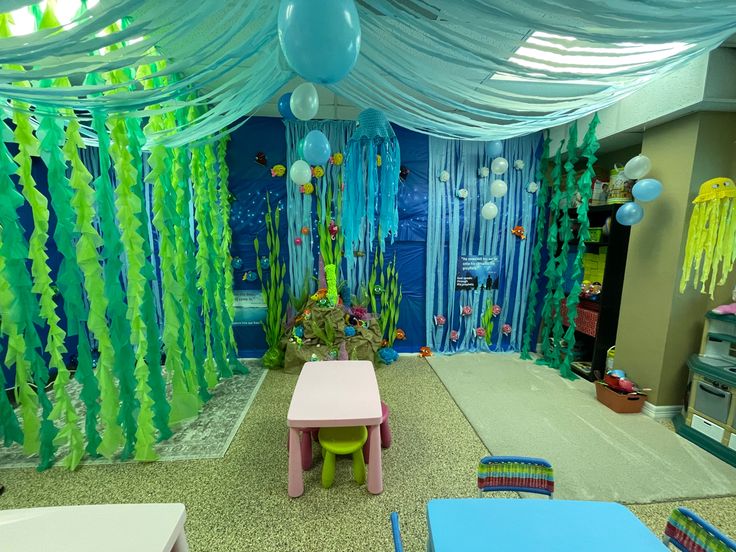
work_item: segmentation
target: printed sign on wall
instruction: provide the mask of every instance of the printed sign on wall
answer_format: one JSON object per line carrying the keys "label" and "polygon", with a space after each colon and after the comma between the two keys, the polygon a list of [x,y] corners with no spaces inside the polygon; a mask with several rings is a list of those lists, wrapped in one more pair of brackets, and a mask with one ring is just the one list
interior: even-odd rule
{"label": "printed sign on wall", "polygon": [[244,326],[260,326],[261,322],[265,321],[267,312],[266,305],[263,300],[262,293],[260,290],[234,290],[234,317],[233,324]]}
{"label": "printed sign on wall", "polygon": [[487,290],[498,289],[499,264],[500,264],[498,256],[460,256],[458,259],[458,271],[456,279],[456,290],[460,291],[484,289]]}

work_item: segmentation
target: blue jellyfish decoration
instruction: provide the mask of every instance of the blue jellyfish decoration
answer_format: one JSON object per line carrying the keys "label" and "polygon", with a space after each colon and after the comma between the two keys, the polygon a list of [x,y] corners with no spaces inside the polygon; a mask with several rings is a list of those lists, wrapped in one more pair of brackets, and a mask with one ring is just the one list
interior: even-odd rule
{"label": "blue jellyfish decoration", "polygon": [[[345,174],[345,190],[343,194],[343,212],[352,214],[343,218],[343,228],[346,252],[360,249],[362,239],[366,253],[370,253],[378,230],[380,249],[388,237],[393,244],[398,228],[397,194],[401,161],[399,143],[391,126],[383,113],[375,109],[367,109],[359,114],[357,126],[346,147]],[[346,255],[350,273],[356,261],[355,256]]]}

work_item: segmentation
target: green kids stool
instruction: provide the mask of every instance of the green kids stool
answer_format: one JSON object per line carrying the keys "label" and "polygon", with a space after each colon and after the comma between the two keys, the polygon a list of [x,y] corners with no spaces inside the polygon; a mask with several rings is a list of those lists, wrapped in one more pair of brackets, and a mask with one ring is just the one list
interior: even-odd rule
{"label": "green kids stool", "polygon": [[365,465],[363,457],[362,448],[368,437],[366,426],[359,426],[355,427],[329,427],[320,429],[318,435],[324,458],[322,473],[322,486],[329,489],[334,481],[335,473],[336,455],[347,455],[352,454],[353,460],[353,476],[356,482],[360,484],[364,483],[366,478]]}

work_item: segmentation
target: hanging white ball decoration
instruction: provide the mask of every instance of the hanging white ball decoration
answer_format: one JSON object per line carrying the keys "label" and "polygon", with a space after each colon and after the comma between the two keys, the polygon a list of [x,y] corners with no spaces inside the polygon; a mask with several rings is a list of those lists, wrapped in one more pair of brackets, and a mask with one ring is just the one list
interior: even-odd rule
{"label": "hanging white ball decoration", "polygon": [[535,182],[530,182],[527,187],[528,192],[533,194],[537,192],[539,188],[539,185]]}
{"label": "hanging white ball decoration", "polygon": [[304,120],[310,120],[317,115],[319,107],[319,99],[317,91],[313,83],[305,82],[296,87],[291,96],[290,101],[290,108],[293,114],[297,119]]}
{"label": "hanging white ball decoration", "polygon": [[478,173],[481,178],[485,178],[489,176],[490,172],[490,168],[484,166],[479,169]]}
{"label": "hanging white ball decoration", "polygon": [[448,171],[446,170],[442,170],[439,176],[439,180],[442,182],[446,182],[449,181],[450,177],[450,175]]}
{"label": "hanging white ball decoration", "polygon": [[637,155],[627,162],[624,168],[624,175],[631,180],[638,180],[643,178],[648,174],[651,169],[651,161],[646,155]]}
{"label": "hanging white ball decoration", "polygon": [[468,196],[468,190],[463,188],[456,190],[456,196],[461,199],[466,199]]}
{"label": "hanging white ball decoration", "polygon": [[312,177],[311,167],[305,160],[296,160],[291,166],[289,173],[291,180],[296,184],[301,186],[310,181]]}
{"label": "hanging white ball decoration", "polygon": [[502,174],[506,172],[508,168],[508,161],[502,157],[498,157],[493,160],[491,166],[491,170],[494,174],[498,175]]}
{"label": "hanging white ball decoration", "polygon": [[507,184],[503,180],[497,179],[492,182],[490,188],[490,192],[493,197],[500,198],[506,195],[508,188]]}
{"label": "hanging white ball decoration", "polygon": [[482,217],[487,220],[491,220],[495,218],[498,214],[498,208],[495,203],[489,202],[482,206],[481,213]]}
{"label": "hanging white ball decoration", "polygon": [[519,159],[518,159],[514,161],[514,168],[518,170],[523,170],[525,167],[525,163],[523,160]]}

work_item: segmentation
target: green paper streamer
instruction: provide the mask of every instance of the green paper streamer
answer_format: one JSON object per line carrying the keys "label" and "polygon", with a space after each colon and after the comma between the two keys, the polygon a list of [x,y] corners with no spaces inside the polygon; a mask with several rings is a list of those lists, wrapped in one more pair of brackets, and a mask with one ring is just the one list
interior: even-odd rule
{"label": "green paper streamer", "polygon": [[[175,197],[174,190],[171,183],[172,151],[160,145],[152,145],[148,161],[151,171],[145,178],[153,187],[153,223],[159,234],[159,250],[163,289],[163,303],[164,317],[162,333],[163,346],[166,353],[165,369],[172,384],[172,393],[170,417],[171,425],[197,416],[201,404],[194,387],[189,387],[184,369],[184,362],[186,358],[180,345],[182,341],[182,321],[185,315],[181,302],[183,287],[177,279],[175,264],[174,226],[176,222]],[[151,115],[143,132],[151,134],[165,130],[176,124],[172,113],[166,116]],[[150,66],[141,66],[137,74],[139,78],[152,74]],[[153,87],[154,82],[151,78],[144,81],[146,87]]]}
{"label": "green paper streamer", "polygon": [[[176,258],[177,278],[186,283],[183,298],[185,310],[188,314],[184,320],[183,331],[186,337],[185,348],[193,366],[200,399],[204,402],[210,399],[205,371],[205,343],[202,319],[200,314],[201,296],[197,288],[197,275],[194,235],[190,213],[190,207],[192,200],[190,184],[190,163],[191,151],[184,148],[177,148],[175,156],[175,170],[176,210],[179,223],[175,234],[177,254]],[[185,108],[176,111],[177,126],[186,124],[187,114]]]}
{"label": "green paper streamer", "polygon": [[560,370],[562,376],[569,379],[576,379],[570,368],[568,363],[565,371],[562,370],[562,346],[561,341],[564,334],[563,320],[561,314],[561,306],[565,298],[563,286],[564,278],[567,271],[570,245],[573,238],[573,232],[569,212],[575,197],[576,187],[574,165],[577,161],[577,124],[571,124],[569,131],[569,137],[567,145],[567,159],[563,167],[566,173],[565,200],[565,207],[561,209],[562,213],[562,220],[560,228],[562,244],[556,262],[556,280],[557,284],[552,295],[552,301],[556,314],[552,328],[552,333],[554,348],[552,357],[550,361],[550,366]]}
{"label": "green paper streamer", "polygon": [[556,268],[559,229],[559,205],[561,197],[561,190],[559,185],[562,166],[561,160],[563,141],[560,145],[555,156],[555,160],[551,175],[552,191],[550,202],[550,223],[547,238],[547,251],[549,260],[545,269],[544,274],[547,279],[546,293],[542,311],[543,324],[542,347],[543,358],[536,360],[537,364],[553,365],[553,356],[555,349],[549,341],[553,328],[555,314],[554,295],[555,290],[560,283],[557,279],[559,275]]}
{"label": "green paper streamer", "polygon": [[135,190],[138,173],[133,165],[133,157],[129,150],[128,133],[124,117],[112,116],[107,119],[111,140],[110,155],[113,161],[117,182],[115,193],[115,203],[123,248],[127,261],[127,295],[128,303],[127,316],[131,329],[131,341],[135,349],[135,363],[134,374],[136,381],[136,397],[140,407],[137,420],[135,459],[142,461],[152,461],[158,458],[154,448],[155,434],[152,392],[149,382],[150,368],[147,361],[148,345],[148,335],[143,309],[146,279],[143,273],[145,262],[143,243],[139,230],[141,224],[138,213],[143,208],[140,196],[136,195]]}
{"label": "green paper streamer", "polygon": [[[48,326],[47,350],[51,357],[50,367],[58,368],[63,362],[65,332],[58,326],[59,318],[56,312],[56,305],[46,250],[46,244],[48,240],[49,218],[48,202],[45,196],[36,189],[36,185],[31,173],[32,165],[31,155],[38,151],[38,142],[33,135],[29,114],[15,110],[12,115],[15,125],[14,138],[20,150],[15,159],[18,164],[18,176],[23,195],[31,208],[34,227],[28,242],[28,257],[31,261],[32,291],[38,295],[38,303],[28,298],[28,310],[23,309],[17,322],[17,331],[24,333],[26,358],[31,364],[41,410],[40,428],[37,443],[35,437],[29,438],[26,424],[31,413],[27,410],[23,416],[25,433],[24,451],[28,454],[39,453],[39,471],[53,465],[56,447],[53,442],[58,432],[50,418],[52,406],[44,389],[48,380],[48,369],[37,351],[40,341],[33,325],[39,315]],[[8,281],[15,287],[16,296],[26,293],[19,281],[9,276]],[[14,108],[27,109],[29,105],[13,102]],[[35,433],[33,423],[30,430]]]}
{"label": "green paper streamer", "polygon": [[[549,148],[550,140],[548,132],[543,143],[543,151],[537,171],[536,177],[539,187],[537,201],[536,239],[532,254],[532,270],[533,278],[530,285],[527,304],[525,330],[520,355],[520,359],[531,360],[531,337],[535,327],[537,299],[541,277],[541,254],[544,232],[548,219],[547,198],[551,185],[547,177],[547,172],[549,164]],[[490,332],[487,332],[488,340]]]}
{"label": "green paper streamer", "polygon": [[[577,209],[577,216],[579,224],[578,247],[571,277],[573,284],[567,299],[568,318],[569,324],[564,337],[567,342],[567,350],[560,368],[561,374],[566,377],[573,376],[571,368],[572,357],[576,339],[575,334],[577,310],[583,272],[583,259],[585,252],[585,242],[590,238],[589,227],[588,210],[589,202],[592,192],[592,179],[595,174],[593,166],[597,160],[596,153],[599,147],[596,135],[596,129],[599,123],[599,115],[595,114],[584,137],[582,147],[582,157],[586,159],[586,168],[578,180],[577,185],[581,198],[581,202]],[[568,176],[568,183],[573,177],[569,171]]]}
{"label": "green paper streamer", "polygon": [[209,216],[207,212],[207,192],[203,174],[204,152],[202,146],[194,146],[191,151],[191,162],[190,169],[192,181],[192,190],[194,205],[194,214],[197,230],[196,239],[197,243],[196,258],[197,280],[197,289],[201,296],[201,308],[204,330],[204,341],[206,354],[204,359],[205,377],[209,389],[213,388],[218,382],[217,368],[212,349],[211,305],[208,284],[211,274],[210,255],[211,243],[211,231],[209,227]]}
{"label": "green paper streamer", "polygon": [[247,374],[250,370],[238,360],[237,345],[235,341],[232,323],[234,315],[233,271],[230,250],[232,239],[232,233],[229,222],[230,214],[230,195],[228,186],[229,170],[226,161],[226,152],[229,135],[218,142],[217,148],[219,173],[219,200],[222,223],[222,238],[219,261],[224,273],[223,297],[224,307],[223,315],[226,328],[226,344],[229,363],[234,373]]}
{"label": "green paper streamer", "polygon": [[[139,402],[135,395],[136,381],[133,373],[134,357],[131,342],[131,333],[130,324],[126,316],[127,312],[121,280],[122,266],[121,258],[122,248],[121,236],[116,224],[112,182],[110,178],[110,141],[106,128],[106,115],[102,112],[93,112],[93,126],[98,138],[99,148],[100,176],[93,182],[96,197],[102,246],[102,255],[104,283],[104,297],[107,301],[107,312],[110,322],[110,336],[115,354],[113,374],[118,379],[119,387],[120,410],[117,419],[122,425],[125,441],[120,455],[122,459],[127,459],[132,455],[135,448],[138,426],[136,416],[139,409]],[[100,372],[100,377],[105,379],[105,388],[112,383],[112,375]],[[99,75],[88,75],[88,81],[100,79]],[[115,453],[106,447],[105,454]],[[97,299],[102,300],[101,294]]]}
{"label": "green paper streamer", "polygon": [[227,378],[233,376],[227,356],[226,328],[223,314],[226,312],[224,293],[224,272],[222,267],[224,263],[221,257],[222,247],[222,228],[221,209],[218,205],[216,159],[213,143],[209,142],[204,145],[205,173],[205,181],[207,189],[207,207],[206,213],[209,217],[208,225],[210,234],[210,246],[208,250],[208,259],[211,269],[210,276],[206,284],[214,321],[213,342],[215,359],[219,378]]}

